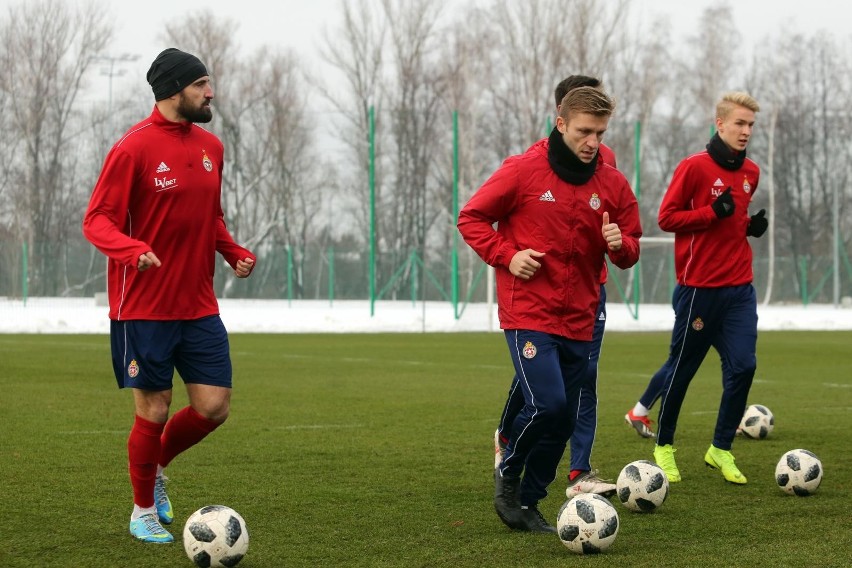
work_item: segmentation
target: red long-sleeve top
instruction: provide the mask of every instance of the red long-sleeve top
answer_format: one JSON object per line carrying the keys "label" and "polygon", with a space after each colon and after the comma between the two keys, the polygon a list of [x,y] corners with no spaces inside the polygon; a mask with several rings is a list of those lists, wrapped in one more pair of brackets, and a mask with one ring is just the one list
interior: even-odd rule
{"label": "red long-sleeve top", "polygon": [[[109,318],[116,320],[173,320],[194,319],[220,313],[213,289],[215,255],[217,250],[233,268],[238,260],[255,257],[250,251],[236,244],[226,227],[220,201],[224,146],[215,135],[194,124],[168,121],[155,106],[151,115],[128,130],[107,155],[83,221],[83,233],[90,242],[108,257],[108,274]],[[162,265],[139,273],[137,265],[140,255],[150,251],[160,259]]]}
{"label": "red long-sleeve top", "polygon": [[[705,150],[687,157],[676,168],[659,210],[658,223],[661,229],[675,234],[675,266],[677,279],[680,284],[700,288],[713,288],[746,284],[753,281],[752,250],[745,233],[750,219],[748,208],[759,182],[759,166],[747,158],[739,169],[732,171],[719,166]],[[719,220],[713,211],[712,204],[727,187],[731,187],[735,208],[731,216]]]}

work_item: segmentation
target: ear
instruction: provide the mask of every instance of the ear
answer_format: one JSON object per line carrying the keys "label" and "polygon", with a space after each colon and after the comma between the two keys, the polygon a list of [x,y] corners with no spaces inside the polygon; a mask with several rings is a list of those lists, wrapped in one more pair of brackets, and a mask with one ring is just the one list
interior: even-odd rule
{"label": "ear", "polygon": [[556,119],[556,127],[559,132],[563,134],[565,134],[565,133],[567,126],[567,121],[561,116],[557,116]]}

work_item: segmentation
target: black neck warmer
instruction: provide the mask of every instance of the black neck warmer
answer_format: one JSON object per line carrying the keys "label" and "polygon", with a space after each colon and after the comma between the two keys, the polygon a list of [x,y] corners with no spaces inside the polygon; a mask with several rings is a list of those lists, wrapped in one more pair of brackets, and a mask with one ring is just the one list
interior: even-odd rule
{"label": "black neck warmer", "polygon": [[558,129],[554,127],[549,137],[548,161],[551,167],[559,178],[568,183],[575,185],[582,185],[589,181],[594,174],[597,165],[598,153],[588,165],[578,158],[575,153],[567,147]]}
{"label": "black neck warmer", "polygon": [[734,171],[741,168],[746,157],[746,151],[736,152],[732,151],[722,140],[717,132],[706,146],[708,153],[715,162],[720,166],[728,170]]}

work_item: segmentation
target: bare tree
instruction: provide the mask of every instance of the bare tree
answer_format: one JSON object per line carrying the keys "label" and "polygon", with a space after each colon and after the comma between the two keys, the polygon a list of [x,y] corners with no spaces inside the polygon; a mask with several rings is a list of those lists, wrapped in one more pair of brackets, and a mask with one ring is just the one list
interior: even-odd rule
{"label": "bare tree", "polygon": [[459,235],[456,227],[457,211],[452,208],[455,190],[459,208],[499,162],[493,157],[493,151],[484,142],[488,123],[494,121],[497,111],[485,104],[490,87],[489,81],[492,71],[491,46],[499,41],[490,22],[490,11],[486,8],[470,6],[452,22],[443,34],[440,44],[439,69],[442,111],[447,118],[455,117],[455,124],[447,124],[447,129],[455,127],[452,140],[442,135],[442,150],[437,152],[433,173],[437,186],[434,232],[429,241],[431,249],[443,253],[444,279],[450,284],[451,267],[446,261],[446,252],[456,247],[459,254],[459,274],[463,284],[460,288],[465,291],[470,290],[483,267],[481,260],[469,247],[459,247]]}
{"label": "bare tree", "polygon": [[[435,221],[436,183],[432,175],[439,147],[442,130],[449,133],[450,115],[441,104],[442,74],[437,62],[438,23],[443,3],[424,0],[382,0],[378,4],[362,1],[353,7],[349,2],[341,5],[342,23],[339,32],[326,36],[325,58],[344,75],[344,83],[351,88],[350,99],[354,107],[343,121],[347,128],[349,154],[354,157],[355,194],[361,196],[362,207],[375,203],[376,243],[381,252],[377,265],[378,281],[388,286],[391,296],[401,290],[405,283],[412,284],[412,253],[422,254],[428,231]],[[375,119],[374,202],[369,195],[369,140],[363,136],[370,132],[370,109]],[[349,108],[347,98],[340,99],[340,89],[329,90],[338,104],[342,99],[344,112]],[[370,211],[365,208],[362,218],[365,230],[371,218]],[[400,266],[404,267],[401,274],[391,278]]]}
{"label": "bare tree", "polygon": [[[527,2],[514,2],[510,0],[495,0],[492,19],[496,32],[495,42],[492,46],[492,74],[488,77],[493,110],[501,119],[487,122],[486,138],[493,148],[496,158],[501,160],[507,156],[521,151],[547,133],[547,119],[553,115],[552,93],[556,84],[564,75],[583,72],[578,68],[571,68],[571,62],[562,58],[568,51],[560,40],[560,30],[564,30],[562,19],[577,2],[572,0],[564,8],[552,0],[531,0]],[[553,61],[559,61],[559,66],[554,68]],[[567,73],[561,69],[570,69]]]}
{"label": "bare tree", "polygon": [[[843,51],[832,38],[823,36],[808,38],[798,35],[786,35],[774,41],[767,40],[758,60],[760,66],[753,71],[754,80],[763,96],[761,103],[770,113],[777,116],[777,124],[772,131],[772,185],[777,195],[773,218],[773,244],[787,255],[779,259],[777,269],[794,276],[795,289],[779,290],[779,296],[800,295],[805,301],[821,291],[816,287],[825,284],[832,270],[831,257],[835,236],[850,225],[844,213],[849,195],[850,166],[848,142],[852,122],[847,109],[852,101],[848,84],[849,64],[841,55]],[[768,134],[761,133],[758,140],[768,139]],[[842,250],[848,250],[848,243],[842,243]],[[760,248],[769,245],[761,243],[753,243]]]}
{"label": "bare tree", "polygon": [[[392,263],[386,269],[392,270],[413,258],[415,252],[423,259],[427,232],[434,221],[439,194],[431,174],[435,168],[437,155],[449,143],[450,116],[440,101],[442,79],[437,62],[438,32],[437,25],[443,3],[427,0],[382,0],[382,7],[387,21],[392,23],[389,34],[391,64],[385,85],[385,96],[390,108],[390,140],[393,150],[389,157],[391,172],[386,192],[381,195],[380,237],[384,247],[383,255]],[[410,263],[402,275],[408,279],[413,267]]]}
{"label": "bare tree", "polygon": [[[247,57],[243,57],[233,38],[238,24],[231,20],[218,18],[206,10],[184,22],[168,25],[165,32],[170,41],[198,54],[207,65],[215,86],[214,104],[217,115],[210,128],[222,138],[226,153],[222,196],[223,206],[229,227],[237,239],[271,261],[260,262],[253,282],[246,283],[247,293],[303,296],[305,263],[308,241],[313,237],[325,178],[321,175],[307,123],[306,89],[297,57],[292,52],[263,46]],[[217,286],[223,296],[228,296],[235,283],[228,270],[217,273]],[[287,281],[287,264],[295,269],[293,281]]]}
{"label": "bare tree", "polygon": [[[319,91],[332,107],[329,117],[335,131],[335,140],[339,146],[336,172],[338,176],[334,224],[327,228],[328,242],[334,242],[344,255],[350,257],[346,265],[359,273],[341,279],[351,291],[353,281],[363,286],[361,294],[373,283],[369,270],[365,273],[362,267],[372,261],[364,251],[375,246],[373,209],[384,185],[384,106],[383,75],[386,68],[385,51],[388,25],[380,5],[368,0],[340,0],[338,12],[341,21],[324,31],[320,52],[323,59],[340,74],[330,79],[313,79]],[[341,218],[342,211],[351,211],[344,219],[350,222],[348,230],[342,228],[347,225]]]}
{"label": "bare tree", "polygon": [[[0,272],[0,294],[13,297],[22,295],[21,276],[22,264],[20,260],[23,249],[17,229],[17,213],[13,207],[9,206],[12,202],[11,196],[14,186],[13,164],[14,158],[19,152],[17,137],[12,136],[0,138],[0,161],[4,166],[0,171],[0,266],[5,267]],[[10,98],[5,88],[0,88],[0,132],[13,132],[11,113],[9,109]],[[5,60],[0,60],[0,64],[5,65]]]}
{"label": "bare tree", "polygon": [[699,21],[699,32],[691,38],[690,43],[697,47],[696,53],[681,63],[685,72],[683,76],[686,85],[695,102],[697,108],[702,113],[701,117],[706,124],[713,124],[715,103],[722,91],[733,90],[733,85],[739,84],[734,73],[745,71],[741,67],[732,65],[734,56],[729,39],[736,29],[730,7],[727,3],[705,8]]}
{"label": "bare tree", "polygon": [[547,125],[554,115],[553,90],[557,83],[568,75],[582,73],[601,77],[611,75],[617,55],[626,48],[624,24],[629,13],[627,2],[623,0],[605,3],[594,0],[530,0],[526,3],[509,0],[495,0],[491,11],[495,37],[491,47],[493,62],[489,79],[492,104],[495,111],[500,113],[501,120],[490,123],[492,130],[488,135],[499,159],[511,154],[520,152],[547,133]]}
{"label": "bare tree", "polygon": [[9,189],[9,205],[15,213],[11,232],[21,235],[29,245],[33,261],[30,282],[32,294],[62,295],[69,279],[69,265],[61,263],[70,234],[79,235],[80,216],[67,214],[80,211],[87,195],[78,189],[89,185],[80,179],[86,170],[79,162],[78,148],[83,133],[92,128],[77,109],[78,98],[86,85],[85,79],[94,57],[106,47],[113,33],[105,7],[91,3],[72,9],[58,0],[39,0],[11,7],[0,29],[0,50],[3,54],[0,84],[8,110],[8,121],[5,139],[17,139],[16,146],[10,148],[13,155],[8,174],[12,183]]}
{"label": "bare tree", "polygon": [[641,122],[643,156],[641,185],[643,218],[647,219],[645,234],[652,235],[658,231],[656,220],[659,205],[673,170],[683,158],[704,148],[712,129],[715,103],[722,91],[733,89],[732,53],[729,42],[720,40],[734,29],[729,5],[724,4],[704,10],[699,21],[697,33],[689,37],[689,43],[697,48],[693,51],[669,52],[672,43],[670,26],[663,16],[649,23],[655,33],[650,40],[647,35],[638,34],[631,38],[631,49],[627,51],[628,63],[620,68],[616,82],[620,83],[625,77],[632,81],[622,91],[638,95],[624,102],[636,109],[635,117]]}
{"label": "bare tree", "polygon": [[381,136],[382,116],[377,111],[384,107],[382,83],[385,66],[384,50],[388,27],[383,14],[374,3],[364,0],[349,1],[341,0],[339,13],[342,21],[331,31],[326,29],[321,52],[325,60],[340,72],[341,80],[330,85],[320,85],[320,91],[338,112],[332,115],[333,121],[339,125],[340,141],[345,149],[341,167],[345,168],[342,199],[354,197],[352,206],[358,213],[355,218],[356,228],[355,234],[365,236],[369,234],[370,200],[370,147],[371,111],[376,134],[373,143],[376,188],[381,188],[383,179],[381,164],[383,149]]}
{"label": "bare tree", "polygon": [[[328,178],[317,153],[313,149],[313,138],[308,121],[304,82],[295,55],[286,51],[275,54],[258,53],[255,59],[258,67],[249,66],[253,75],[258,68],[262,74],[246,94],[258,104],[245,120],[244,129],[250,136],[245,142],[244,163],[251,168],[251,179],[257,180],[253,208],[259,216],[254,222],[256,238],[264,238],[264,250],[286,250],[291,264],[295,268],[291,294],[302,298],[306,284],[306,262],[318,259],[317,255],[307,252],[324,228],[319,219],[323,201],[333,196],[324,191]],[[250,73],[244,73],[242,81],[251,81]]]}
{"label": "bare tree", "polygon": [[[419,0],[341,0],[336,21],[325,35],[320,53],[334,70],[314,78],[296,53],[266,45],[244,55],[236,41],[239,24],[205,10],[166,25],[166,43],[200,55],[213,77],[215,118],[209,127],[223,139],[226,157],[222,200],[229,228],[262,256],[255,279],[237,283],[227,270],[217,270],[216,284],[219,294],[269,297],[318,295],[334,249],[339,294],[364,298],[366,248],[373,219],[376,223],[378,283],[391,298],[422,282],[421,260],[442,286],[449,272],[447,257],[458,236],[452,204],[456,179],[462,203],[508,155],[521,152],[547,134],[554,118],[552,94],[556,83],[571,73],[600,76],[618,104],[604,141],[617,151],[619,167],[638,190],[645,234],[655,236],[658,205],[679,160],[703,149],[712,130],[713,106],[722,91],[742,89],[753,93],[763,106],[748,153],[764,168],[753,208],[769,207],[771,226],[765,238],[752,240],[758,285],[766,278],[764,301],[825,298],[833,276],[836,297],[842,268],[847,281],[851,233],[852,123],[849,46],[825,35],[784,34],[758,42],[753,62],[726,39],[737,33],[726,2],[705,10],[686,48],[672,39],[672,27],[661,20],[642,23],[628,0],[488,0],[447,15],[442,4]],[[30,293],[65,294],[91,288],[102,273],[94,249],[79,245],[79,221],[102,160],[118,129],[151,105],[150,93],[134,92],[113,116],[100,102],[81,100],[96,57],[109,47],[112,31],[104,6],[35,0],[14,5],[0,19],[0,161],[0,264],[20,266],[21,242],[31,252]],[[661,250],[643,249],[643,265],[655,258],[650,300],[663,301],[666,271]],[[483,263],[461,246],[461,270],[468,288],[477,284]],[[20,273],[0,272],[0,295],[20,282]],[[329,103],[330,111],[320,111],[317,100]],[[620,285],[630,277],[618,272]],[[369,138],[372,118],[376,137]]]}

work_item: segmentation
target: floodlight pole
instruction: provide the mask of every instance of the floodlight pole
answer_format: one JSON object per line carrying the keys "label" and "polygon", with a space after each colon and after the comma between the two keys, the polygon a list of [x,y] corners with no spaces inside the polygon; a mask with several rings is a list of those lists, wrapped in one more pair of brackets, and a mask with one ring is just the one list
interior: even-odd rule
{"label": "floodlight pole", "polygon": [[833,229],[833,304],[836,310],[840,304],[840,241],[839,218],[839,192],[838,185],[840,184],[835,183],[833,193],[832,221]]}
{"label": "floodlight pole", "polygon": [[[634,128],[634,166],[635,174],[634,189],[635,197],[638,203],[641,198],[641,121],[636,120]],[[641,288],[641,282],[642,272],[640,267],[641,257],[637,262],[637,269],[635,272],[636,276],[633,281],[634,311],[635,309],[634,317],[635,321],[639,319],[639,311]]]}
{"label": "floodlight pole", "polygon": [[376,258],[375,209],[375,123],[374,106],[369,106],[369,176],[370,206],[369,222],[370,226],[369,231],[369,282],[370,312],[371,318],[375,313],[375,296],[376,284],[375,280],[376,274],[375,266]]}
{"label": "floodlight pole", "polygon": [[457,321],[460,315],[458,306],[459,300],[459,271],[458,246],[458,239],[459,233],[455,226],[457,222],[459,213],[459,198],[458,194],[459,186],[459,146],[458,139],[459,135],[458,124],[458,111],[454,110],[452,114],[453,126],[453,177],[452,200],[452,229],[453,241],[451,257],[451,294],[454,313],[454,317]]}
{"label": "floodlight pole", "polygon": [[100,55],[93,58],[94,61],[107,64],[101,68],[101,75],[108,77],[108,111],[110,115],[110,130],[114,131],[113,102],[113,78],[124,75],[126,71],[122,64],[133,62],[139,59],[140,55],[126,52],[119,55]]}
{"label": "floodlight pole", "polygon": [[[113,77],[122,75],[127,71],[122,67],[116,68],[117,64],[129,63],[139,59],[139,54],[133,54],[126,52],[117,56],[111,55],[101,55],[92,57],[92,61],[105,63],[109,66],[101,68],[101,75],[108,76],[108,109],[110,124],[110,135],[114,137],[115,123],[113,109]],[[108,295],[108,271],[109,261],[107,258],[106,263],[106,272],[105,283],[107,295]]]}

